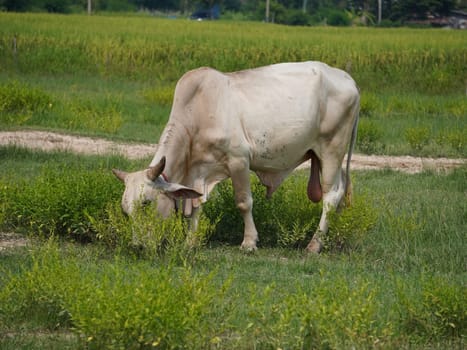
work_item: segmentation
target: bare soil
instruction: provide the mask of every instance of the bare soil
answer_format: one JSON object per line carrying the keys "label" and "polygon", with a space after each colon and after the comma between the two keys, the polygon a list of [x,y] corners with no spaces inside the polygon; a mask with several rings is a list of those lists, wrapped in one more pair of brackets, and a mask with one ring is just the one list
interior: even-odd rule
{"label": "bare soil", "polygon": [[[118,143],[103,139],[79,136],[75,136],[45,131],[2,131],[0,135],[0,145],[14,145],[22,147],[47,151],[67,151],[75,153],[95,155],[116,154],[122,155],[130,159],[136,159],[154,156],[157,149],[157,144]],[[439,172],[445,172],[467,164],[467,159],[426,158],[407,156],[382,156],[353,154],[350,168],[360,170],[371,170],[390,169],[412,174],[427,170],[431,170]],[[10,233],[0,233],[0,253],[8,248],[26,246],[28,241],[23,237]],[[298,168],[308,168],[310,163],[306,162]]]}
{"label": "bare soil", "polygon": [[10,248],[23,247],[27,245],[28,241],[27,239],[21,236],[14,233],[4,233],[0,232],[0,254],[4,251]]}

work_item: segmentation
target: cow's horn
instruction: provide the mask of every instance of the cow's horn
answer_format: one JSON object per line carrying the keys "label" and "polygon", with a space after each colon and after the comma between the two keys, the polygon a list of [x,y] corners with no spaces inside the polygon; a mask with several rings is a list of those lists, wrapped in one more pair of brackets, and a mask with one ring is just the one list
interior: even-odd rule
{"label": "cow's horn", "polygon": [[128,173],[127,172],[116,169],[112,169],[113,174],[121,181],[124,182],[126,177],[127,177]]}
{"label": "cow's horn", "polygon": [[165,167],[166,161],[165,155],[164,157],[162,157],[158,164],[148,169],[147,174],[148,178],[152,181],[155,181],[162,173]]}

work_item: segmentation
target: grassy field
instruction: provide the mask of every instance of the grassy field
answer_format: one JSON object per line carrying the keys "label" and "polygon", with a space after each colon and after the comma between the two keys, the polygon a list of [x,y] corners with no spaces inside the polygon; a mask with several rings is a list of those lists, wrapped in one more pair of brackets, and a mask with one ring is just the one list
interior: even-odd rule
{"label": "grassy field", "polygon": [[287,61],[319,60],[350,71],[360,87],[362,96],[362,124],[358,150],[365,153],[422,155],[463,157],[467,154],[466,143],[467,135],[465,94],[467,71],[466,35],[463,31],[359,28],[291,27],[242,22],[199,22],[143,17],[56,16],[40,14],[14,14],[0,13],[0,128],[36,127],[139,141],[156,142],[168,116],[175,82],[188,70],[202,66],[211,66],[223,71],[232,71]]}
{"label": "grassy field", "polygon": [[[202,234],[206,245],[190,250],[184,244],[185,225],[178,217],[163,222],[146,213],[129,222],[119,209],[120,185],[108,171],[113,166],[141,167],[141,163],[129,162],[122,159],[39,153],[7,148],[1,152],[0,188],[2,227],[42,238],[31,247],[0,252],[0,344],[3,349],[82,348],[188,348],[192,349],[313,348],[323,349],[358,348],[461,348],[465,345],[467,300],[465,262],[466,203],[465,198],[466,169],[459,169],[450,174],[427,173],[412,175],[390,172],[354,172],[356,199],[354,205],[332,221],[329,245],[321,256],[307,256],[302,250],[304,242],[309,239],[319,218],[320,206],[311,204],[305,199],[306,175],[299,173],[286,181],[270,203],[264,200],[264,190],[255,184],[256,215],[262,245],[257,254],[249,255],[239,251],[241,220],[233,208],[230,185],[225,183],[206,210],[206,217],[216,218],[217,228],[205,224]],[[88,244],[70,243],[70,239]]]}
{"label": "grassy field", "polygon": [[[306,174],[299,172],[290,177],[268,202],[264,197],[264,189],[253,179],[254,213],[260,236],[260,251],[246,255],[237,248],[241,241],[241,220],[234,206],[230,183],[222,183],[205,208],[198,237],[199,245],[191,248],[185,244],[186,222],[178,216],[164,221],[143,210],[131,221],[118,208],[123,186],[111,175],[110,168],[140,169],[150,160],[130,161],[117,157],[91,157],[60,153],[31,152],[13,147],[0,147],[0,230],[30,237],[32,245],[0,251],[0,349],[367,349],[464,349],[467,331],[466,252],[466,167],[447,174],[428,172],[412,175],[388,171],[352,172],[356,201],[339,216],[331,215],[331,227],[324,254],[308,257],[302,251],[317,225],[321,207],[306,200]],[[358,151],[368,153],[466,157],[466,35],[463,31],[357,28],[301,28],[237,22],[196,22],[139,17],[62,16],[0,13],[0,129],[35,128],[101,136],[114,139],[156,142],[169,113],[174,83],[188,69],[208,65],[228,72],[281,61],[320,60],[350,70],[363,91]]]}

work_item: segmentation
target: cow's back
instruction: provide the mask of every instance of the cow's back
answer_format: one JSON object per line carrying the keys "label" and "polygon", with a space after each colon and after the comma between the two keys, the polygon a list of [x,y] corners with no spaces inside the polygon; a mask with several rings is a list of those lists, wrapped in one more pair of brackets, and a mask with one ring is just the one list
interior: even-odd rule
{"label": "cow's back", "polygon": [[315,149],[319,150],[323,137],[328,137],[347,116],[346,111],[358,98],[358,90],[352,78],[345,72],[320,62],[305,62],[301,63],[285,63],[228,74],[230,82],[224,103],[229,105],[232,113],[229,118],[239,118],[251,148],[252,168],[280,170],[292,168],[303,161],[304,150]]}
{"label": "cow's back", "polygon": [[343,114],[339,111],[329,115],[330,110],[343,110],[353,103],[358,91],[352,78],[345,72],[320,62],[303,62],[301,63],[284,63],[231,73],[223,73],[210,68],[201,68],[186,73],[177,84],[171,116],[171,120],[177,120],[190,130],[197,139],[192,141],[198,151],[207,154],[208,150],[218,149],[230,153],[249,154],[252,168],[281,170],[295,167],[303,160],[304,150],[319,149],[320,137],[333,131],[341,121]]}

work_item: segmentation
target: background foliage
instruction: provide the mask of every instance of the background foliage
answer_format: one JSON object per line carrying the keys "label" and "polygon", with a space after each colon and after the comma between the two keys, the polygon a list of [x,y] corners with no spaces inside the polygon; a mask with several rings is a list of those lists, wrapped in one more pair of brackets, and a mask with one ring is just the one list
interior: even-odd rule
{"label": "background foliage", "polygon": [[[291,25],[320,25],[347,26],[352,24],[369,25],[375,25],[378,14],[378,8],[377,1],[361,0],[271,0],[269,21]],[[262,0],[197,0],[193,1],[181,0],[92,0],[92,8],[94,12],[110,11],[117,12],[135,12],[139,10],[157,11],[165,13],[177,14],[185,17],[195,10],[208,10],[216,6],[220,6],[226,18],[239,18],[264,21],[266,1]],[[449,16],[450,10],[466,8],[465,2],[460,0],[411,0],[407,1],[387,0],[381,0],[383,25],[398,25],[407,20],[421,20],[434,16]],[[0,0],[0,7],[10,11],[44,11],[54,13],[77,13],[87,11],[88,1],[84,0]]]}

